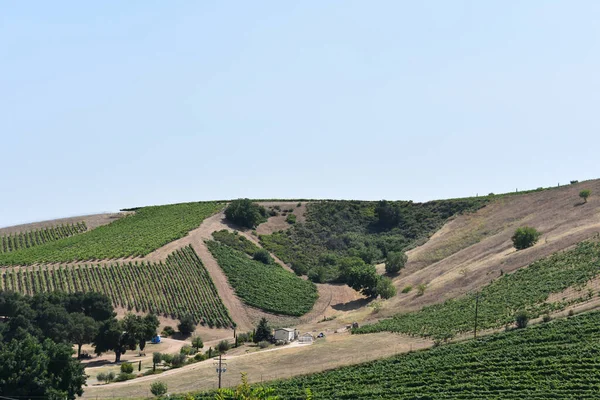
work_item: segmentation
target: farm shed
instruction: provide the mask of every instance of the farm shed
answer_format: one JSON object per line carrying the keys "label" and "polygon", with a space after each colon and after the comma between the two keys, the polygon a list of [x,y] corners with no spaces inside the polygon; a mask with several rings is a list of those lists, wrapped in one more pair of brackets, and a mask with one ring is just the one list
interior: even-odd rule
{"label": "farm shed", "polygon": [[301,343],[308,344],[312,344],[314,340],[314,339],[313,335],[309,333],[305,333],[299,337],[299,342]]}
{"label": "farm shed", "polygon": [[296,339],[296,330],[291,328],[279,328],[274,330],[274,339],[277,340],[285,341],[290,342]]}

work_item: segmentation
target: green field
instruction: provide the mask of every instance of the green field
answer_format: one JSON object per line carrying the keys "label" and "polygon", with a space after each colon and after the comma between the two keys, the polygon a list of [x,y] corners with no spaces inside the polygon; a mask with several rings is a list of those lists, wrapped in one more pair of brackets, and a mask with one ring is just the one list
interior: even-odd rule
{"label": "green field", "polygon": [[[547,257],[513,273],[504,275],[482,289],[479,296],[478,323],[479,328],[495,328],[514,321],[515,312],[525,309],[531,317],[536,317],[548,312],[564,309],[569,304],[582,301],[599,294],[581,290],[581,296],[568,302],[549,303],[545,302],[549,294],[561,292],[570,287],[582,287],[591,279],[600,274],[600,242],[582,242],[576,248]],[[427,336],[444,337],[473,329],[475,310],[475,293],[461,298],[449,300],[444,303],[427,307],[419,312],[404,314],[356,329],[354,333],[369,333],[381,331],[388,331]]]}
{"label": "green field", "polygon": [[196,202],[162,206],[144,207],[137,210],[134,215],[129,215],[113,222],[84,233],[29,248],[18,250],[8,253],[0,254],[0,265],[27,265],[46,262],[64,262],[112,259],[124,257],[143,256],[170,242],[185,236],[189,231],[199,226],[203,220],[221,209],[223,205],[219,203],[207,202]]}
{"label": "green field", "polygon": [[296,316],[300,316],[311,310],[318,297],[316,286],[312,282],[304,280],[274,263],[268,265],[251,259],[245,254],[221,243],[210,240],[207,244],[209,249],[226,275],[237,296],[241,298],[246,304],[274,313]]}
{"label": "green field", "polygon": [[84,221],[68,225],[62,225],[5,235],[0,237],[0,253],[5,253],[23,249],[29,248],[71,236],[84,232],[88,229]]}
{"label": "green field", "polygon": [[231,232],[227,230],[220,230],[212,233],[213,238],[217,241],[239,251],[243,252],[252,257],[260,248],[245,237],[237,232]]}
{"label": "green field", "polygon": [[19,292],[30,295],[41,292],[62,291],[69,293],[94,291],[104,293],[110,297],[114,306],[142,312],[149,312],[175,318],[188,314],[192,315],[197,322],[211,326],[222,327],[231,327],[233,323],[208,273],[199,258],[191,247],[186,247],[168,256],[164,263],[134,263],[107,265],[63,266],[47,266],[23,268],[7,268],[2,272],[0,289]]}
{"label": "green field", "polygon": [[[430,349],[396,356],[381,360],[266,384],[275,389],[275,394],[286,400],[305,399],[304,388],[310,388],[316,399],[409,399],[420,400],[479,399],[500,400],[597,399],[600,392],[600,313],[594,312],[523,329],[510,331],[460,343],[444,345]],[[214,393],[196,394],[196,399],[214,398]],[[365,347],[369,345],[368,336],[365,336]]]}

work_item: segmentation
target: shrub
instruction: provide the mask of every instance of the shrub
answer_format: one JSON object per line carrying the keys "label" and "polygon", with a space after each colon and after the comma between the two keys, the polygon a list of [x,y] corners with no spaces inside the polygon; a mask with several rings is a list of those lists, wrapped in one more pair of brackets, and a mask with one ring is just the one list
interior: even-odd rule
{"label": "shrub", "polygon": [[404,287],[401,292],[404,293],[409,293],[412,289],[412,285],[408,285]]}
{"label": "shrub", "polygon": [[543,316],[543,322],[545,322],[546,323],[551,321],[552,320],[551,316],[548,313]]}
{"label": "shrub", "polygon": [[239,199],[231,202],[227,207],[225,211],[225,215],[228,220],[236,224],[249,228],[254,228],[262,222],[266,221],[267,213],[264,207],[252,202],[248,199]]}
{"label": "shrub", "polygon": [[121,382],[129,380],[136,378],[136,375],[135,375],[131,373],[125,373],[121,372],[115,379],[115,382]]}
{"label": "shrub", "polygon": [[250,334],[248,333],[240,333],[236,336],[238,343],[244,343],[249,342],[251,341]]}
{"label": "shrub", "polygon": [[286,222],[293,225],[294,224],[296,223],[297,219],[296,215],[294,214],[289,214],[286,218]]}
{"label": "shrub", "polygon": [[258,344],[259,348],[263,349],[268,347],[270,344],[270,342],[265,340],[258,342]]}
{"label": "shrub", "polygon": [[297,207],[301,207],[302,203],[300,202],[298,202],[296,206]]}
{"label": "shrub", "polygon": [[224,340],[220,341],[216,348],[220,353],[224,353],[230,349],[230,344],[227,340]]}
{"label": "shrub", "polygon": [[590,196],[591,192],[589,189],[585,189],[581,191],[580,190],[579,197],[582,198],[584,201],[584,203],[587,203],[587,198]]}
{"label": "shrub", "polygon": [[202,361],[206,359],[207,357],[207,356],[201,353],[197,353],[196,355],[195,353],[194,360],[197,361]]}
{"label": "shrub", "polygon": [[529,318],[528,314],[524,311],[519,311],[515,316],[515,320],[517,328],[521,329],[526,327],[528,325],[529,319]]}
{"label": "shrub", "polygon": [[574,310],[572,309],[570,309],[568,313],[569,318],[570,317],[574,315]]}
{"label": "shrub", "polygon": [[517,250],[520,250],[528,248],[534,245],[538,240],[541,234],[534,228],[525,226],[517,229],[512,237],[512,239],[514,246]]}
{"label": "shrub", "polygon": [[172,358],[171,364],[172,368],[178,368],[184,365],[187,359],[187,356],[184,354],[179,353],[179,354],[174,355]]}
{"label": "shrub", "polygon": [[202,348],[204,347],[203,342],[200,336],[195,336],[192,340],[192,345],[196,350],[197,351]]}
{"label": "shrub", "polygon": [[254,254],[253,258],[254,260],[262,262],[264,264],[270,264],[274,261],[273,260],[271,256],[267,250],[263,249],[258,249]]}
{"label": "shrub", "polygon": [[162,354],[159,352],[154,352],[153,355],[153,371],[157,370],[156,369],[156,365],[161,363],[163,358],[162,359]]}
{"label": "shrub", "polygon": [[187,315],[183,316],[180,320],[180,322],[177,327],[180,333],[186,335],[193,333],[196,327],[195,322],[191,315]]}
{"label": "shrub", "polygon": [[574,184],[578,183],[578,180],[572,180],[571,179],[570,184]]}
{"label": "shrub", "polygon": [[408,258],[405,253],[397,252],[390,252],[387,256],[385,264],[385,269],[387,273],[394,274],[398,273],[405,265]]}
{"label": "shrub", "polygon": [[111,382],[115,380],[115,375],[113,371],[106,373],[99,373],[96,377],[97,380],[100,381],[107,383]]}
{"label": "shrub", "polygon": [[292,270],[299,276],[306,275],[308,272],[308,268],[305,263],[304,263],[300,261],[296,261],[291,264],[291,266]]}
{"label": "shrub", "polygon": [[150,386],[150,390],[153,395],[158,397],[164,395],[167,391],[168,387],[166,383],[159,381],[155,381],[157,382],[153,382]]}
{"label": "shrub", "polygon": [[120,370],[122,373],[126,373],[128,374],[133,373],[133,365],[130,363],[124,363],[120,365]]}
{"label": "shrub", "polygon": [[392,280],[386,277],[382,277],[380,276],[377,283],[376,287],[376,291],[379,296],[383,299],[388,299],[396,295],[397,292],[395,286],[393,285]]}
{"label": "shrub", "polygon": [[162,335],[166,337],[171,336],[175,333],[175,330],[170,326],[165,326],[165,327],[161,333]]}
{"label": "shrub", "polygon": [[417,294],[418,296],[422,296],[424,294],[427,287],[427,285],[423,283],[417,286]]}
{"label": "shrub", "polygon": [[194,353],[195,351],[193,347],[189,345],[183,345],[180,350],[180,354],[186,355],[186,356]]}
{"label": "shrub", "polygon": [[162,354],[161,359],[162,357],[162,361],[166,364],[171,364],[173,359],[173,355],[169,354]]}

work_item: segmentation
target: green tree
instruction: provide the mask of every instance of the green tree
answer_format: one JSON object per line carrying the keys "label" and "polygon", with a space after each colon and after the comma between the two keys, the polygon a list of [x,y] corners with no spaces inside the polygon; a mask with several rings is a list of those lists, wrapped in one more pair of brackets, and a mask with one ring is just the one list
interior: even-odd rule
{"label": "green tree", "polygon": [[266,220],[267,212],[264,207],[252,202],[248,199],[239,199],[230,202],[225,211],[225,215],[228,220],[238,225],[249,228],[253,228],[262,222]]}
{"label": "green tree", "polygon": [[219,342],[216,348],[220,353],[224,353],[230,349],[230,344],[227,340],[223,340]]}
{"label": "green tree", "polygon": [[376,291],[379,296],[384,299],[388,299],[396,295],[397,292],[395,287],[392,282],[392,280],[386,277],[379,277],[378,282],[376,287]]}
{"label": "green tree", "polygon": [[262,262],[264,264],[270,264],[274,261],[273,260],[271,256],[267,250],[263,249],[258,249],[254,254],[253,258],[254,260]]}
{"label": "green tree", "polygon": [[195,336],[192,340],[192,346],[198,351],[202,348],[204,347],[203,342],[200,336]]}
{"label": "green tree", "polygon": [[390,252],[387,256],[385,264],[385,269],[387,273],[391,274],[395,274],[399,272],[404,267],[406,263],[408,258],[405,253],[399,252]]}
{"label": "green tree", "polygon": [[266,318],[262,317],[259,323],[254,334],[253,342],[258,343],[262,341],[271,341],[272,338],[271,329]]}
{"label": "green tree", "polygon": [[150,386],[150,390],[153,395],[159,397],[167,393],[168,387],[166,383],[159,381],[155,381],[157,382],[153,382]]}
{"label": "green tree", "polygon": [[514,246],[517,250],[521,250],[533,246],[538,240],[541,235],[535,228],[525,226],[517,229],[511,239],[512,239]]}
{"label": "green tree", "polygon": [[523,311],[519,311],[515,316],[515,320],[517,328],[521,329],[526,327],[528,325],[529,319],[527,312]]}
{"label": "green tree", "polygon": [[77,357],[80,358],[82,345],[87,343],[91,343],[98,331],[98,327],[96,321],[92,318],[87,316],[82,313],[72,313],[70,316],[71,323],[70,325],[69,340],[78,346],[77,353]]}
{"label": "green tree", "polygon": [[120,362],[121,355],[125,353],[127,349],[135,349],[136,342],[134,337],[125,331],[122,323],[114,318],[101,324],[98,332],[94,340],[93,344],[95,348],[95,352],[99,355],[107,351],[115,351],[115,363]]}
{"label": "green tree", "polygon": [[159,352],[154,352],[153,355],[153,371],[157,370],[156,369],[156,365],[161,363],[162,361],[162,354]]}
{"label": "green tree", "polygon": [[377,286],[379,278],[374,266],[366,264],[360,257],[346,257],[339,260],[338,265],[340,272],[340,278],[345,281],[347,285],[369,297],[377,297]]}
{"label": "green tree", "polygon": [[591,193],[592,192],[588,189],[583,189],[585,190],[580,191],[579,196],[581,198],[584,200],[584,203],[587,203],[587,200]]}
{"label": "green tree", "polygon": [[193,333],[196,328],[196,326],[193,318],[191,315],[187,314],[180,319],[180,323],[177,326],[180,333],[184,335],[188,335],[192,333]]}
{"label": "green tree", "polygon": [[121,364],[120,369],[121,372],[126,374],[130,374],[133,373],[133,369],[134,369],[132,364],[127,362],[125,362]]}

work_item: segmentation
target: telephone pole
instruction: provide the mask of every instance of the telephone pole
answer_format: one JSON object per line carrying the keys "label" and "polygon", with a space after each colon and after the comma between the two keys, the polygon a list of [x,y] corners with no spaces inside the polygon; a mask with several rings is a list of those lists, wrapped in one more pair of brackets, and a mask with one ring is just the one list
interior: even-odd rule
{"label": "telephone pole", "polygon": [[478,313],[479,294],[479,291],[476,295],[475,315],[474,330],[474,337],[476,340],[477,336],[477,331]]}
{"label": "telephone pole", "polygon": [[216,368],[216,372],[218,373],[218,388],[221,389],[222,383],[222,373],[225,373],[227,369],[227,363],[222,362],[227,360],[226,359],[224,360],[223,361],[222,356],[223,355],[219,354],[218,361],[213,363]]}

